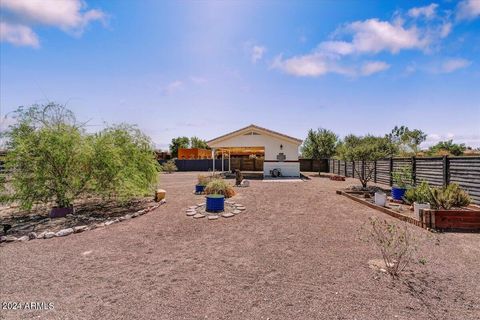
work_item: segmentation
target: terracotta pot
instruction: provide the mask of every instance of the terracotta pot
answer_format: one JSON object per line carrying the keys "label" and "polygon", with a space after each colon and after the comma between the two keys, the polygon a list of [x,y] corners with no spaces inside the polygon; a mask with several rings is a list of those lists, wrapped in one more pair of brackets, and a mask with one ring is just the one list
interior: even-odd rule
{"label": "terracotta pot", "polygon": [[55,218],[66,217],[67,214],[73,214],[74,212],[73,206],[69,207],[53,207],[49,215],[50,218]]}

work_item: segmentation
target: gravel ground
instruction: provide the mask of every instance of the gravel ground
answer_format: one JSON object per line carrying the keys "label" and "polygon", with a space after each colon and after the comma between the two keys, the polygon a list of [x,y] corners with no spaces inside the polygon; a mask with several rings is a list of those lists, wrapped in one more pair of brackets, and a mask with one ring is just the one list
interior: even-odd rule
{"label": "gravel ground", "polygon": [[196,173],[176,173],[162,176],[162,187],[166,189],[168,202],[155,211],[135,219],[67,237],[0,245],[0,301],[25,302],[53,302],[54,309],[46,311],[12,311],[0,310],[2,319],[329,319],[480,319],[480,234],[454,233],[435,234],[411,225],[420,246],[417,259],[426,258],[426,265],[414,264],[402,280],[392,281],[388,276],[369,266],[369,260],[381,258],[375,248],[359,239],[359,230],[371,215],[397,221],[388,216],[336,194],[335,189],[350,185],[356,181],[338,182],[316,177],[306,182],[280,183],[252,181],[250,188],[240,188],[233,200],[247,206],[246,212],[232,218],[211,221],[186,217],[184,208],[198,203],[203,197],[192,194]]}

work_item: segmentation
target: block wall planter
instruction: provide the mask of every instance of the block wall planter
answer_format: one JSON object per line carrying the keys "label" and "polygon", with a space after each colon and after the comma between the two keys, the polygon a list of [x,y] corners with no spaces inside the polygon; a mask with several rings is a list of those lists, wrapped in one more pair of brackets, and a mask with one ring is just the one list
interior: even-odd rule
{"label": "block wall planter", "polygon": [[420,209],[420,216],[425,227],[442,231],[480,231],[480,209],[470,209],[468,208],[463,210],[442,210]]}

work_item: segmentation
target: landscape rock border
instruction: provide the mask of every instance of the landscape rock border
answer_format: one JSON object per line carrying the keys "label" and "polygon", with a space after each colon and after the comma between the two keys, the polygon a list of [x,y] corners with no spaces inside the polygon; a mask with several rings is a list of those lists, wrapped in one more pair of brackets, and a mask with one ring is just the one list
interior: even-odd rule
{"label": "landscape rock border", "polygon": [[152,211],[156,209],[167,202],[163,198],[159,203],[141,210],[131,213],[125,215],[114,219],[99,223],[90,225],[86,225],[76,226],[72,228],[67,228],[60,230],[57,232],[53,232],[46,230],[39,234],[34,233],[36,232],[31,232],[27,235],[18,238],[10,235],[2,236],[0,238],[0,243],[23,242],[38,239],[49,239],[55,237],[64,237],[73,234],[108,226],[112,224],[135,218],[142,215]]}
{"label": "landscape rock border", "polygon": [[226,218],[231,218],[242,213],[246,212],[246,207],[243,205],[230,200],[225,200],[225,210],[222,212],[206,212],[206,203],[199,203],[196,205],[189,206],[185,211],[187,217],[192,217],[195,219],[207,218],[207,220],[217,220],[221,217]]}

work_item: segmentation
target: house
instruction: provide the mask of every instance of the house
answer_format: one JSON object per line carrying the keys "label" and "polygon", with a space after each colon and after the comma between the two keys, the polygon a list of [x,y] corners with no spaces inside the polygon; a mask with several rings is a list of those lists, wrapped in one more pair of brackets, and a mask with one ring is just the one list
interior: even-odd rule
{"label": "house", "polygon": [[212,158],[212,154],[211,150],[198,148],[179,148],[178,151],[178,159],[210,159]]}
{"label": "house", "polygon": [[[237,169],[244,171],[249,171],[250,166],[245,166],[245,163],[253,163],[254,170],[262,170],[265,177],[271,176],[275,169],[280,172],[282,176],[295,177],[300,177],[299,150],[302,140],[271,130],[257,126],[252,124],[246,127],[226,134],[206,142],[212,150],[213,154],[221,154],[221,157],[228,157],[230,160],[230,170]],[[241,161],[234,161],[239,158],[234,154],[242,154]]]}

